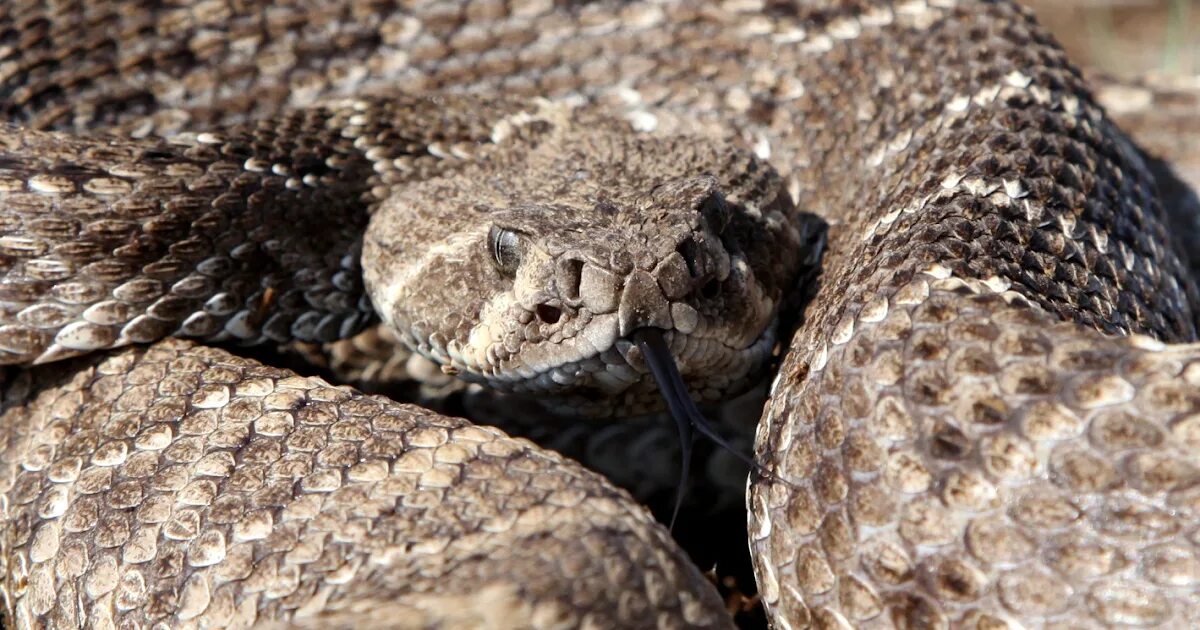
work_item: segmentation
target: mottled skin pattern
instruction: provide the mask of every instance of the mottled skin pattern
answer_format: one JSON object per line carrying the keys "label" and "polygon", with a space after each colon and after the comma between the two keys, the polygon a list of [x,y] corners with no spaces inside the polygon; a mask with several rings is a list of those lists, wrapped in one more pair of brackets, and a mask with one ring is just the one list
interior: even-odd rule
{"label": "mottled skin pattern", "polygon": [[[802,246],[820,232],[818,221],[800,219],[777,174],[750,153],[720,142],[684,137],[637,136],[628,125],[552,106],[498,121],[493,137],[498,145],[466,167],[404,187],[374,212],[363,243],[365,281],[377,312],[406,344],[453,373],[499,390],[553,397],[556,406],[593,415],[622,417],[661,406],[661,399],[629,334],[643,326],[664,329],[680,370],[697,398],[716,401],[741,392],[759,377],[775,343],[774,319],[784,298],[793,294]],[[509,239],[501,266],[490,258],[491,239]]]}
{"label": "mottled skin pattern", "polygon": [[[225,295],[194,324],[246,339],[291,333],[316,342],[351,333],[362,318],[353,236],[392,191],[446,168],[454,146],[490,140],[499,109],[426,108],[438,126],[405,125],[410,106],[362,123],[353,113],[394,106],[373,94],[447,89],[510,95],[577,96],[660,136],[687,131],[748,150],[777,169],[796,207],[829,222],[822,272],[776,380],[757,438],[758,461],[775,475],[751,484],[751,544],[764,603],[778,627],[1095,627],[1114,624],[1188,627],[1200,623],[1196,438],[1200,383],[1196,288],[1170,236],[1144,159],[1095,105],[1078,74],[1026,12],[1008,3],[974,1],[570,4],[482,1],[463,4],[330,3],[321,8],[208,2],[186,7],[12,3],[0,8],[0,108],[17,127],[4,133],[4,349],[18,365],[153,338],[186,324],[211,291]],[[645,513],[593,475],[517,440],[177,340],[6,373],[2,486],[5,616],[18,626],[95,624],[201,626],[276,622],[455,626],[490,617],[500,625],[687,626],[728,624],[715,594]],[[41,135],[32,127],[78,133],[103,127],[144,141]],[[270,208],[321,209],[271,220]],[[283,233],[253,231],[260,220],[287,226]],[[215,129],[166,142],[148,136]],[[211,249],[250,239],[239,255]],[[295,236],[311,225],[318,241]]]}
{"label": "mottled skin pattern", "polygon": [[[28,399],[20,422],[7,413],[6,453],[24,453],[19,472],[5,466],[7,613],[16,627],[69,627],[164,622],[173,627],[244,627],[260,622],[291,620],[316,627],[475,626],[486,620],[543,625],[589,623],[608,628],[634,618],[669,627],[722,625],[721,609],[711,588],[645,511],[594,473],[493,430],[350,391],[181,340],[72,363],[70,373],[55,365],[21,373],[6,395]],[[626,559],[639,558],[636,572]]]}

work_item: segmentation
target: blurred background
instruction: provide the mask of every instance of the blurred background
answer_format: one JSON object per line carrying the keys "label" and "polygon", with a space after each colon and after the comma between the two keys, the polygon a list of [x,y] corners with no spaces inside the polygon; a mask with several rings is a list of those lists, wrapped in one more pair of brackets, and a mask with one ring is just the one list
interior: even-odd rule
{"label": "blurred background", "polygon": [[1034,10],[1041,22],[1051,30],[1074,60],[1078,63],[1098,69],[1122,79],[1140,77],[1148,73],[1188,77],[1200,77],[1200,0],[1019,0]]}

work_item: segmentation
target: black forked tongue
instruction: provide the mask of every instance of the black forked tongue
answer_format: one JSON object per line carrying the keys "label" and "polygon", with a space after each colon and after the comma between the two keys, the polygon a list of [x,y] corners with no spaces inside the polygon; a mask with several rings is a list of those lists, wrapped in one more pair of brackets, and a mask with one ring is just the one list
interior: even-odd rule
{"label": "black forked tongue", "polygon": [[676,423],[681,438],[681,471],[675,504],[670,524],[672,530],[681,505],[689,473],[694,435],[693,430],[703,435],[750,466],[752,470],[762,472],[761,467],[749,457],[737,450],[715,431],[690,397],[686,386],[660,329],[652,328],[641,328],[633,332],[633,338],[641,351]]}

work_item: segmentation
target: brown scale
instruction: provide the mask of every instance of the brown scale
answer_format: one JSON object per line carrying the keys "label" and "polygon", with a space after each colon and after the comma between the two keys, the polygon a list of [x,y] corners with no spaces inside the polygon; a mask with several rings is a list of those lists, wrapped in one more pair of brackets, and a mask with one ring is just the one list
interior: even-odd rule
{"label": "brown scale", "polygon": [[[1121,89],[1102,89],[1098,97],[1123,122],[1168,121],[1138,151],[1091,99],[1079,74],[1025,10],[1007,2],[774,2],[765,4],[476,2],[421,5],[348,1],[324,5],[44,3],[19,1],[0,6],[0,111],[9,122],[78,134],[112,131],[129,139],[49,135],[12,127],[0,135],[2,344],[13,363],[34,360],[90,304],[103,303],[46,358],[171,333],[216,290],[225,293],[193,327],[224,326],[238,314],[278,339],[308,312],[301,329],[317,340],[350,333],[359,311],[353,246],[367,215],[390,187],[454,170],[446,154],[486,160],[492,123],[526,107],[391,100],[438,88],[515,96],[581,95],[605,108],[657,123],[663,135],[687,133],[766,153],[800,209],[830,225],[819,282],[788,350],[758,439],[759,463],[775,473],[752,487],[750,529],[761,599],[778,625],[830,627],[1195,626],[1196,540],[1197,349],[1121,335],[1136,331],[1170,343],[1195,341],[1197,300],[1183,252],[1195,197],[1157,158],[1182,155],[1182,180],[1195,182],[1187,149],[1196,101],[1185,85],[1147,90],[1168,100],[1125,111]],[[722,602],[657,525],[598,478],[520,441],[183,342],[167,341],[6,374],[2,508],[5,621],[66,627],[109,622],[227,625],[269,620],[314,625],[478,625],[483,619],[625,626],[728,625]],[[268,229],[271,204],[291,208],[281,226],[328,237],[324,243],[291,242]],[[361,126],[336,98],[363,97],[380,116]],[[233,134],[210,145],[191,135],[169,144],[154,137],[215,129]],[[1157,194],[1173,200],[1167,230]]]}

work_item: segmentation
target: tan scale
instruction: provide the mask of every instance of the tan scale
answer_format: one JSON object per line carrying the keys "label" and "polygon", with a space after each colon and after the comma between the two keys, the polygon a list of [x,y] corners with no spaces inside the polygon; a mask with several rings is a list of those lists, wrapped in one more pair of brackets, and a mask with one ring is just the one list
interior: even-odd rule
{"label": "tan scale", "polygon": [[[300,343],[352,377],[450,373],[543,396],[552,407],[602,417],[621,452],[596,448],[606,463],[667,458],[615,416],[661,405],[630,333],[649,326],[664,330],[695,398],[717,400],[752,387],[778,345],[782,358],[755,441],[760,474],[749,483],[749,540],[762,601],[775,628],[1200,626],[1196,443],[1200,425],[1195,170],[1195,84],[1088,82],[1027,10],[1009,2],[958,0],[743,2],[428,2],[61,4],[17,0],[0,6],[0,118],[0,238],[0,359],[5,365],[0,421],[0,588],[3,623],[31,627],[727,627],[732,623],[713,586],[631,496],[567,459],[491,429],[324,382],[203,344]],[[499,227],[525,234],[523,261],[502,278],[486,245],[503,211],[520,220]],[[704,472],[740,492],[745,478],[718,462]],[[551,417],[538,406],[511,406],[528,426]],[[385,349],[406,342],[435,366]],[[738,240],[718,228],[729,210]],[[799,325],[791,342],[776,320]],[[456,263],[462,273],[421,275]],[[434,378],[425,394],[454,388]]]}

